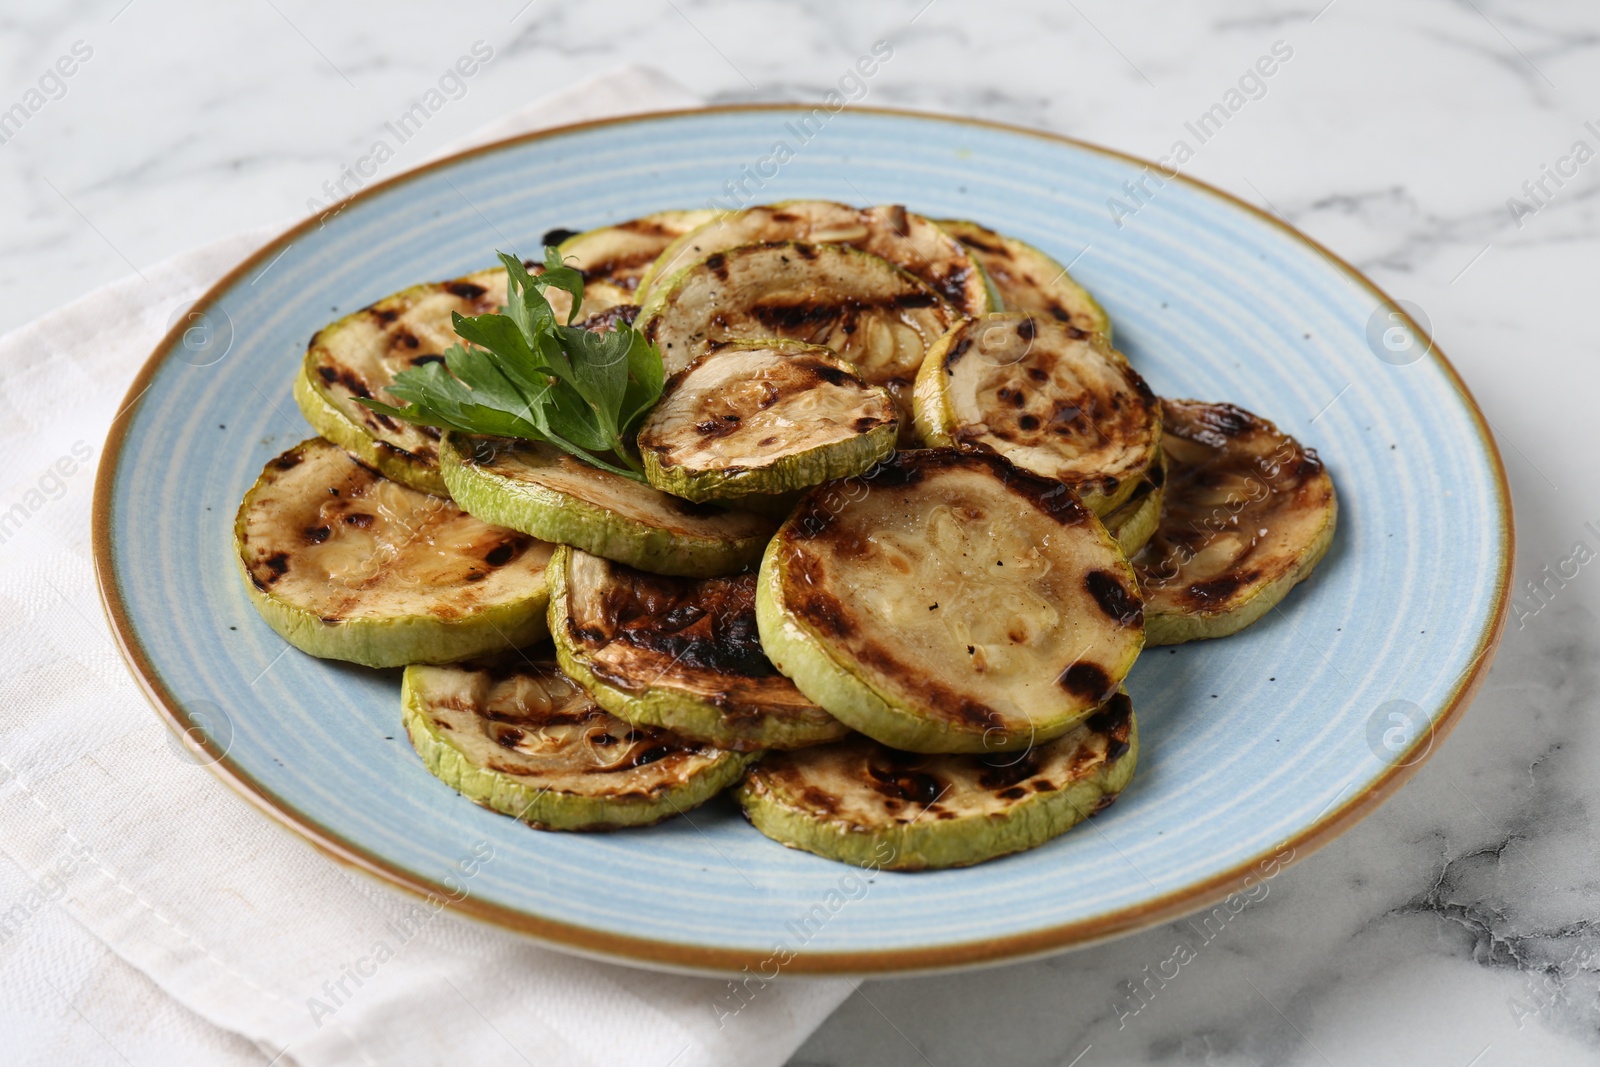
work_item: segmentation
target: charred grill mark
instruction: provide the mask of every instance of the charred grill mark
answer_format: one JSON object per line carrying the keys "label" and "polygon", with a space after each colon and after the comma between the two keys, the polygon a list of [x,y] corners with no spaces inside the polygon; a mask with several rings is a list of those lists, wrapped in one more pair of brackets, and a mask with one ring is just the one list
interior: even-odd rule
{"label": "charred grill mark", "polygon": [[1241,589],[1261,576],[1254,570],[1228,572],[1210,580],[1192,583],[1184,591],[1185,597],[1200,608],[1210,607],[1226,601]]}
{"label": "charred grill mark", "polygon": [[854,376],[848,371],[820,360],[805,360],[802,365],[813,373],[817,379],[834,386],[841,387],[854,382]]}
{"label": "charred grill mark", "polygon": [[616,329],[619,323],[631,326],[637,318],[640,309],[636,304],[622,304],[586,318],[581,324],[582,328],[594,332],[603,332]]}
{"label": "charred grill mark", "polygon": [[730,421],[726,418],[716,419],[708,419],[695,424],[695,430],[703,438],[714,440],[728,435],[739,429],[738,416],[733,416],[734,421]]}
{"label": "charred grill mark", "polygon": [[971,347],[973,342],[970,336],[963,336],[953,344],[945,360],[944,365],[947,370],[960,360]]}
{"label": "charred grill mark", "polygon": [[633,756],[629,762],[630,766],[635,768],[645,766],[659,761],[672,755],[674,750],[670,746],[658,744],[647,748]]}
{"label": "charred grill mark", "polygon": [[442,355],[433,353],[414,356],[409,360],[410,364],[415,367],[419,367],[431,363],[445,363],[445,359]]}
{"label": "charred grill mark", "polygon": [[408,329],[402,328],[392,333],[392,346],[397,347],[402,347],[413,349],[420,347],[420,340]]}
{"label": "charred grill mark", "polygon": [[959,238],[960,242],[969,248],[978,250],[996,258],[1008,260],[1012,257],[1002,245],[968,234],[965,234]]}
{"label": "charred grill mark", "polygon": [[880,419],[870,416],[861,416],[856,419],[853,425],[853,429],[858,433],[864,434],[877,427],[884,424],[887,420]]}
{"label": "charred grill mark", "polygon": [[1019,786],[1015,786],[998,791],[996,795],[1002,799],[1013,800],[1022,799],[1026,794],[1026,790]]}
{"label": "charred grill mark", "polygon": [[371,527],[375,520],[372,514],[361,512],[354,512],[344,516],[343,521],[348,525],[363,529],[367,529]]}
{"label": "charred grill mark", "polygon": [[1105,669],[1095,664],[1081,661],[1070,665],[1058,678],[1058,685],[1068,692],[1084,700],[1097,703],[1107,699],[1114,689],[1114,684]]}
{"label": "charred grill mark", "polygon": [[806,260],[810,261],[816,259],[818,255],[818,251],[813,245],[805,243],[795,243],[792,247],[797,255]]}
{"label": "charred grill mark", "polygon": [[581,232],[563,227],[556,227],[546,231],[541,239],[541,243],[546,246],[557,246],[577,235]]}
{"label": "charred grill mark", "polygon": [[1016,331],[1018,337],[1025,342],[1030,342],[1035,338],[1037,330],[1035,323],[1031,318],[1025,318],[1017,324]]}
{"label": "charred grill mark", "polygon": [[1086,589],[1105,615],[1123,627],[1139,625],[1143,620],[1142,602],[1123,583],[1119,575],[1103,570],[1094,570],[1085,575],[1084,584]]}
{"label": "charred grill mark", "polygon": [[262,560],[263,564],[271,574],[265,579],[268,584],[274,583],[286,573],[289,567],[289,558],[287,554],[281,551],[273,554]]}
{"label": "charred grill mark", "polygon": [[319,376],[328,384],[339,384],[355,396],[362,398],[370,398],[372,394],[364,380],[348,367],[322,364],[317,367]]}
{"label": "charred grill mark", "polygon": [[728,282],[729,274],[725,255],[721,252],[710,255],[704,262],[704,266],[714,274],[721,281]]}
{"label": "charred grill mark", "polygon": [[446,282],[445,289],[454,295],[468,301],[475,301],[486,294],[487,289],[474,283],[463,281]]}
{"label": "charred grill mark", "polygon": [[525,736],[522,730],[514,728],[509,728],[494,733],[494,740],[502,747],[509,749],[514,749],[518,746]]}
{"label": "charred grill mark", "polygon": [[279,471],[288,471],[302,463],[303,457],[298,450],[291,450],[277,457],[272,463],[273,468]]}
{"label": "charred grill mark", "polygon": [[750,314],[768,329],[792,333],[808,327],[812,328],[837,321],[845,310],[837,303],[831,304],[818,301],[805,301],[792,304],[760,303],[750,309]]}
{"label": "charred grill mark", "polygon": [[882,796],[898,800],[912,802],[927,806],[938,800],[945,788],[938,778],[929,773],[897,767],[885,768],[874,766],[869,762],[867,768],[868,773],[872,780],[871,787]]}
{"label": "charred grill mark", "polygon": [[800,800],[810,807],[828,814],[833,814],[837,812],[839,798],[826,791],[814,786],[808,786],[800,793]]}
{"label": "charred grill mark", "polygon": [[492,549],[485,555],[484,561],[492,567],[500,567],[512,561],[518,554],[518,546],[514,541],[503,542]]}
{"label": "charred grill mark", "polygon": [[1118,692],[1088,719],[1086,725],[1092,731],[1108,738],[1107,762],[1114,761],[1129,750],[1131,734],[1132,701],[1126,693]]}
{"label": "charred grill mark", "polygon": [[331,534],[331,528],[326,525],[305,528],[303,535],[306,542],[313,545],[324,543]]}
{"label": "charred grill mark", "polygon": [[978,783],[983,789],[994,790],[1014,786],[1038,773],[1039,769],[1036,754],[1030,750],[1019,756],[1009,753],[980,756],[976,759],[985,769],[978,773]]}
{"label": "charred grill mark", "polygon": [[391,307],[381,307],[374,305],[364,310],[369,314],[381,325],[386,326],[396,320],[400,313],[398,309]]}
{"label": "charred grill mark", "polygon": [[912,291],[899,294],[893,298],[894,305],[901,308],[909,309],[935,307],[939,302],[939,298],[935,293],[927,292]]}

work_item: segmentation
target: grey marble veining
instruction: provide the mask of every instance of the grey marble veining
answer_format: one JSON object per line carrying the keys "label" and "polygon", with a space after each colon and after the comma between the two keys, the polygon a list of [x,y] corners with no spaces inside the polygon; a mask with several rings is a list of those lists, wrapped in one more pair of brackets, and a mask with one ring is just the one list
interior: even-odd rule
{"label": "grey marble veining", "polygon": [[[1156,2],[721,2],[388,4],[378,9],[289,1],[221,6],[183,0],[89,1],[0,7],[0,111],[18,102],[79,41],[93,53],[0,147],[0,330],[17,325],[87,290],[226,232],[295,215],[372,142],[395,112],[480,39],[495,58],[396,155],[398,169],[549,87],[627,61],[651,63],[709,100],[820,99],[852,60],[880,38],[895,48],[865,100],[1036,125],[1156,158],[1275,41],[1294,51],[1267,85],[1184,169],[1283,215],[1423,310],[1497,430],[1517,498],[1520,575],[1565,561],[1600,516],[1600,488],[1590,458],[1600,339],[1591,322],[1600,265],[1600,158],[1557,183],[1547,176],[1581,139],[1600,150],[1600,10],[1577,0],[1526,5],[1503,0]],[[958,975],[866,983],[795,1056],[795,1065],[1081,1065],[1116,1063],[1446,1065],[1600,1063],[1600,740],[1595,736],[1600,654],[1600,567],[1587,565],[1539,601],[1524,591],[1495,667],[1466,719],[1411,783],[1367,822],[1281,875],[1205,941],[1180,922],[1048,960]],[[1194,958],[1172,963],[1180,940]]]}

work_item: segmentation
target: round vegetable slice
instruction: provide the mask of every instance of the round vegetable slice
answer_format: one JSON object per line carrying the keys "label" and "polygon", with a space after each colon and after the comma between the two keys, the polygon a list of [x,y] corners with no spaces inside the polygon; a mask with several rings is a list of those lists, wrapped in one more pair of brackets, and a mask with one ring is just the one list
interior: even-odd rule
{"label": "round vegetable slice", "polygon": [[928,350],[961,319],[960,313],[927,285],[884,259],[844,245],[782,242],[744,246],[713,254],[655,285],[641,309],[637,325],[660,350],[669,376],[681,370],[720,341],[782,338],[826,346],[851,363],[867,382],[887,388],[902,413],[902,431],[909,429],[911,386]]}
{"label": "round vegetable slice", "polygon": [[1138,755],[1137,727],[1130,699],[1120,692],[1084,723],[1056,740],[1016,753],[977,755],[906,753],[859,736],[821,747],[770,755],[750,771],[736,793],[749,821],[764,834],[788,846],[872,869],[917,870],[967,866],[1041,845],[1108,807],[1132,778]]}
{"label": "round vegetable slice", "polygon": [[880,257],[917,276],[965,314],[980,315],[992,310],[990,295],[974,259],[961,242],[929,220],[898,205],[858,208],[840,203],[816,200],[797,200],[721,214],[677,240],[663,252],[640,287],[647,297],[655,282],[670,278],[674,273],[711,254],[749,244],[784,241],[846,244]]}
{"label": "round vegetable slice", "polygon": [[[393,480],[439,496],[447,493],[438,465],[439,430],[393,418],[357,403],[357,398],[374,398],[396,407],[402,403],[387,390],[398,373],[431,362],[443,362],[443,352],[458,342],[451,314],[472,316],[496,312],[505,304],[507,289],[506,270],[497,267],[450,281],[413,286],[332,323],[313,336],[294,387],[295,398],[312,429]],[[583,314],[594,315],[631,301],[631,293],[602,283],[586,286]],[[552,288],[545,294],[562,322],[570,308],[570,295]]]}
{"label": "round vegetable slice", "polygon": [[1004,312],[960,324],[930,352],[916,379],[915,425],[922,442],[929,445],[975,445],[992,449],[1024,469],[1072,484],[1089,508],[1104,516],[1128,499],[1157,457],[1161,446],[1161,405],[1141,376],[1114,350],[1057,321],[1022,312]]}
{"label": "round vegetable slice", "polygon": [[409,738],[429,772],[473,801],[543,830],[605,830],[654,824],[699,805],[737,780],[752,757],[681,739],[664,730],[630,725],[602,710],[548,658],[547,651],[537,658],[504,657],[492,664],[407,667],[402,684],[403,717]]}
{"label": "round vegetable slice", "polygon": [[1165,475],[1165,459],[1158,458],[1128,500],[1104,517],[1103,522],[1125,554],[1130,558],[1142,548],[1154,534],[1159,524],[1164,495]]}
{"label": "round vegetable slice", "polygon": [[1149,643],[1170,644],[1229,635],[1249,626],[1282,600],[1292,587],[1309,576],[1331,544],[1337,521],[1337,504],[1333,481],[1316,454],[1269,422],[1230,404],[1166,399],[1166,428],[1163,448],[1167,465],[1167,482],[1159,530],[1133,559],[1145,594]]}
{"label": "round vegetable slice", "polygon": [[570,236],[560,242],[558,252],[566,264],[582,271],[586,282],[602,282],[630,293],[637,291],[641,280],[658,257],[677,239],[712,220],[718,213],[710,209],[665,211]]}
{"label": "round vegetable slice", "polygon": [[445,662],[536,641],[545,636],[548,593],[546,568],[554,547],[517,532],[487,524],[458,509],[449,499],[426,494],[386,479],[327,441],[312,438],[270,461],[241,504],[235,523],[235,546],[250,598],[265,620],[292,645],[312,655],[380,667]]}
{"label": "round vegetable slice", "polygon": [[650,483],[663,490],[696,501],[788,492],[861,472],[894,449],[899,421],[893,400],[882,388],[866,384],[851,366],[825,348],[790,341],[734,342],[706,353],[672,377],[638,433],[638,446]]}
{"label": "round vegetable slice", "polygon": [[755,573],[723,578],[693,579],[649,574],[564,546],[552,558],[550,624],[560,666],[604,708],[632,723],[665,727],[684,737],[735,750],[788,749],[839,739],[850,731],[802,695],[762,654],[755,616]]}
{"label": "round vegetable slice", "polygon": [[1024,311],[1065,323],[1084,333],[1110,341],[1112,328],[1109,317],[1092,296],[1072,279],[1066,268],[1051,257],[1028,244],[969,221],[941,220],[937,224],[965,247],[984,271],[1007,310]]}
{"label": "round vegetable slice", "polygon": [[1142,609],[1132,568],[1107,531],[1064,484],[1022,471],[992,452],[945,450],[901,451],[854,482],[812,490],[776,535],[764,556],[757,592],[757,620],[765,653],[805,694],[846,724],[892,747],[919,752],[990,752],[1041,743],[1074,728],[1114,693],[1144,644]]}
{"label": "round vegetable slice", "polygon": [[652,572],[697,577],[729,574],[754,566],[777,523],[773,519],[746,512],[689,502],[628,478],[595,468],[549,445],[530,441],[447,434],[441,449],[444,477],[454,499],[479,518],[549,541],[570,544],[594,554]]}

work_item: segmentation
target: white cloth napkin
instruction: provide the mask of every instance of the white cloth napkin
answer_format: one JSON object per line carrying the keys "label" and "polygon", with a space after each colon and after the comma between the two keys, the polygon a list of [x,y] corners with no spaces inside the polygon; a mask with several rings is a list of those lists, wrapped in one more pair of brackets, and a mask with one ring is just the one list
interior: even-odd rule
{"label": "white cloth napkin", "polygon": [[[780,1064],[853,988],[846,980],[781,980],[718,1024],[728,982],[655,973],[571,957],[445,911],[359,984],[345,977],[346,967],[369,953],[388,923],[423,912],[417,901],[337,865],[262,816],[181,751],[125,670],[97,603],[89,536],[91,487],[103,440],[128,384],[177,309],[280,228],[235,235],[145,270],[0,338],[0,823],[0,1040],[11,1063],[504,1064],[667,1067]],[[688,93],[654,72],[626,68],[535,103],[486,130],[481,140],[601,115],[695,105]]]}

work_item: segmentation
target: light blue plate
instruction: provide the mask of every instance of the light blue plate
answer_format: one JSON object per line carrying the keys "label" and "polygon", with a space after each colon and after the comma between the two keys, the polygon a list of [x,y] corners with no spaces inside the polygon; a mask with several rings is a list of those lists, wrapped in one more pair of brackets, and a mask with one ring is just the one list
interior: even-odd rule
{"label": "light blue plate", "polygon": [[[104,599],[136,672],[171,722],[202,735],[218,772],[325,850],[417,891],[467,892],[456,908],[573,950],[672,968],[863,971],[945,967],[1049,951],[1173,917],[1246,887],[1350,826],[1404,779],[1464,708],[1491,655],[1504,618],[1513,524],[1499,458],[1469,395],[1426,337],[1365,280],[1286,227],[1222,193],[1179,179],[1138,203],[1124,189],[1141,162],[1043,134],[927,116],[848,109],[802,146],[793,109],[754,106],[585,125],[488,147],[370,188],[334,216],[285,234],[212,290],[156,352],[129,395],[146,390],[112,433],[97,485],[96,537]],[[766,840],[722,800],[658,828],[601,835],[538,833],[462,799],[425,772],[401,729],[397,676],[316,660],[288,648],[250,608],[230,554],[236,503],[267,460],[307,435],[289,386],[313,330],[411,283],[457,276],[492,263],[496,247],[532,257],[550,227],[583,229],[666,208],[731,205],[728,182],[756,202],[795,197],[902,203],[928,216],[970,218],[1030,241],[1061,260],[1111,313],[1118,343],[1160,395],[1236,401],[1320,450],[1341,494],[1340,533],[1317,574],[1253,629],[1231,639],[1147,652],[1129,679],[1144,739],[1138,775],[1116,806],[1041,849],[962,871],[869,875]],[[489,842],[494,858],[463,883],[456,867]],[[771,159],[780,140],[795,153],[781,168]],[[1137,210],[1114,222],[1109,197]]]}

